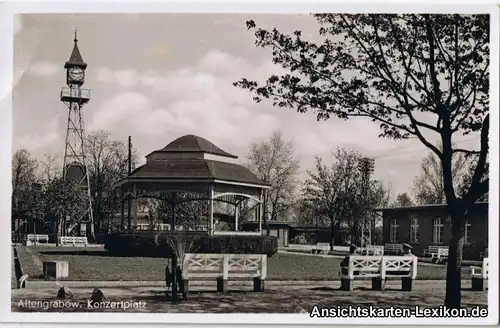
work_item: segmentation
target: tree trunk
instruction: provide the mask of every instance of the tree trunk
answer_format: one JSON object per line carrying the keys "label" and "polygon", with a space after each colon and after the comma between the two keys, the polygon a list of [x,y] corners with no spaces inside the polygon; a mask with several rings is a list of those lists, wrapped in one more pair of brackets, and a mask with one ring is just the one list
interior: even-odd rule
{"label": "tree trunk", "polygon": [[465,213],[461,211],[454,211],[450,211],[452,224],[451,231],[451,236],[449,246],[449,251],[447,267],[446,286],[445,306],[448,308],[453,308],[457,309],[460,308],[461,302],[461,268],[463,244],[463,221]]}
{"label": "tree trunk", "polygon": [[335,220],[331,218],[331,238],[330,240],[331,250],[335,249],[334,248],[334,244],[335,232]]}
{"label": "tree trunk", "polygon": [[33,229],[35,237],[34,238],[34,246],[38,245],[37,244],[36,237],[36,220],[33,220]]}
{"label": "tree trunk", "polygon": [[59,238],[61,235],[61,224],[60,220],[57,220],[56,225],[56,246],[60,246],[59,242]]}
{"label": "tree trunk", "polygon": [[[178,261],[177,254],[177,250],[173,247],[172,262],[172,300],[173,302],[177,301],[178,297],[177,292],[178,294],[178,289],[177,283],[178,285],[177,272],[177,259]],[[175,193],[172,199],[172,214],[171,219],[172,231],[176,231],[176,212],[175,214],[176,206],[176,195]],[[178,248],[179,246],[177,239],[176,241],[175,239],[175,243]]]}
{"label": "tree trunk", "polygon": [[177,272],[178,268],[177,261],[177,255],[175,251],[176,250],[174,250],[171,261],[172,267],[172,296],[171,301],[175,303],[178,299],[178,276]]}
{"label": "tree trunk", "polygon": [[266,233],[268,237],[270,234],[270,228],[268,224],[267,215],[268,215],[267,202],[267,196],[268,198],[267,190],[265,190],[264,193],[264,197],[262,209],[263,211],[263,222],[266,229]]}

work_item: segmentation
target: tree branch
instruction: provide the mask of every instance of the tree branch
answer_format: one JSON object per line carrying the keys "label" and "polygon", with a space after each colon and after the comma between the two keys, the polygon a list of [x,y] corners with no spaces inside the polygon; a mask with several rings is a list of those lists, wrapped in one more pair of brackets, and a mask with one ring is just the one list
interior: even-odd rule
{"label": "tree branch", "polygon": [[453,153],[463,153],[469,155],[477,155],[481,153],[481,151],[479,150],[473,150],[461,149],[455,148],[454,150],[453,148]]}

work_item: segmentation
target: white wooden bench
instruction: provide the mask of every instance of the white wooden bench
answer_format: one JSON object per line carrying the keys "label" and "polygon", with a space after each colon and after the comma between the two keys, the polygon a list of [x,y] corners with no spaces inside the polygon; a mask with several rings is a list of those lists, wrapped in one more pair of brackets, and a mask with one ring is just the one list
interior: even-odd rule
{"label": "white wooden bench", "polygon": [[448,260],[449,250],[449,248],[448,247],[444,248],[440,248],[435,256],[434,253],[432,258],[435,263],[442,263]]}
{"label": "white wooden bench", "polygon": [[474,266],[470,266],[471,274],[471,276],[472,290],[477,291],[484,291],[484,280],[488,280],[488,262],[489,264],[488,258],[484,258],[483,261],[482,267]]}
{"label": "white wooden bench", "polygon": [[403,254],[403,245],[401,244],[396,244],[386,243],[384,246],[384,254],[393,255],[399,255]]}
{"label": "white wooden bench", "polygon": [[430,245],[428,248],[423,251],[423,256],[426,257],[431,257],[431,260],[435,261],[437,263],[442,262],[442,261],[447,259],[449,250],[449,246],[435,245]]}
{"label": "white wooden bench", "polygon": [[312,252],[313,248],[315,248],[315,245],[301,244],[289,244],[288,246],[284,246],[291,250],[304,251],[308,252]]}
{"label": "white wooden bench", "polygon": [[36,243],[48,243],[49,241],[49,236],[45,234],[29,234],[26,236],[26,240],[25,242],[26,246],[32,246]]}
{"label": "white wooden bench", "polygon": [[217,281],[217,291],[222,292],[227,292],[229,278],[249,278],[253,279],[253,290],[259,292],[264,290],[264,284],[267,274],[267,255],[255,254],[204,254],[188,253],[184,255],[182,266],[182,275],[184,282],[184,298],[187,298],[189,280],[196,278],[215,278]]}
{"label": "white wooden bench", "polygon": [[483,260],[484,258],[488,258],[488,248],[486,248],[485,251],[480,253],[480,259]]}
{"label": "white wooden bench", "polygon": [[327,255],[329,253],[330,249],[330,244],[328,243],[317,243],[312,250],[312,253],[321,254]]}
{"label": "white wooden bench", "polygon": [[388,278],[400,278],[402,283],[402,291],[411,291],[412,287],[412,281],[416,278],[417,272],[417,264],[418,258],[415,256],[366,256],[350,255],[348,267],[344,267],[341,273],[341,289],[351,291],[353,288],[353,281],[368,278],[372,278],[372,290],[383,290],[384,286],[383,282]]}
{"label": "white wooden bench", "polygon": [[58,238],[58,243],[60,246],[64,246],[81,247],[81,246],[85,247],[89,244],[88,243],[87,237],[64,236],[63,236],[62,236]]}
{"label": "white wooden bench", "polygon": [[358,248],[355,250],[355,254],[370,256],[380,256],[384,255],[384,246],[378,245],[370,245],[363,248]]}

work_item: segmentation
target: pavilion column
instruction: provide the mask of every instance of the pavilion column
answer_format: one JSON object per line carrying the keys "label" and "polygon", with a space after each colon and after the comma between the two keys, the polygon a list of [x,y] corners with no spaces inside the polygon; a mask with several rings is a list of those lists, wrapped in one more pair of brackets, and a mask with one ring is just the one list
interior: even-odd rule
{"label": "pavilion column", "polygon": [[137,205],[138,201],[137,194],[137,188],[136,184],[134,184],[133,189],[134,198],[133,199],[131,208],[134,227],[137,227],[137,210],[138,206]]}
{"label": "pavilion column", "polygon": [[259,232],[262,236],[262,223],[264,211],[263,210],[263,190],[261,190],[259,198],[258,216],[259,224]]}
{"label": "pavilion column", "polygon": [[239,219],[239,211],[240,203],[238,203],[240,202],[236,203],[235,208],[235,231],[236,231],[240,230],[238,229]]}
{"label": "pavilion column", "polygon": [[209,235],[212,236],[214,235],[214,187],[212,186],[210,186],[209,195],[209,214],[210,224],[209,231]]}
{"label": "pavilion column", "polygon": [[172,208],[171,223],[171,230],[174,231],[177,229],[176,226],[176,215],[177,197],[177,193],[172,193],[171,197],[170,202]]}
{"label": "pavilion column", "polygon": [[129,195],[127,198],[127,231],[130,231],[131,229],[131,225],[132,201],[132,197]]}
{"label": "pavilion column", "polygon": [[120,232],[123,231],[125,223],[124,220],[124,195],[123,188],[120,188],[120,226],[119,230]]}

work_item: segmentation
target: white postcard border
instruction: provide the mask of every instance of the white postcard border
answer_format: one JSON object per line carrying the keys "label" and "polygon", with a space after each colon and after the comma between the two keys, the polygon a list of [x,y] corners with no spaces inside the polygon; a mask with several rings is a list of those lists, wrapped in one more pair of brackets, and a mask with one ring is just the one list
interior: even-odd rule
{"label": "white postcard border", "polygon": [[[0,240],[2,259],[11,258],[10,229],[9,217],[10,213],[12,132],[12,121],[13,39],[14,13],[93,13],[102,12],[113,13],[192,12],[207,12],[230,13],[241,12],[256,13],[263,12],[286,13],[322,12],[350,12],[354,13],[371,12],[406,12],[411,11],[441,13],[447,12],[462,13],[491,13],[491,59],[490,74],[491,78],[490,93],[491,134],[490,143],[491,157],[489,219],[489,254],[491,259],[498,259],[498,233],[499,229],[498,216],[498,170],[499,164],[498,160],[499,84],[499,19],[499,10],[494,1],[482,1],[476,0],[472,6],[469,1],[436,1],[434,6],[423,2],[407,4],[397,1],[381,3],[362,1],[341,2],[337,1],[322,2],[302,1],[230,2],[216,1],[212,3],[188,1],[152,2],[120,2],[120,6],[116,6],[116,2],[106,2],[88,1],[84,3],[68,1],[64,2],[1,2],[0,7],[0,38],[2,46],[0,50],[0,111],[3,115],[0,125],[0,196],[0,228],[4,235]],[[202,314],[138,313],[10,313],[10,265],[2,267],[0,278],[0,321],[13,322],[29,322],[50,323],[54,322],[75,323],[91,322],[102,323],[134,322],[139,323],[197,323],[212,324],[216,323],[263,324],[368,324],[401,325],[405,324],[462,325],[493,324],[498,322],[498,261],[490,261],[488,298],[489,316],[484,319],[450,319],[442,318],[422,319],[395,319],[331,318],[327,319],[311,318],[306,314]]]}

